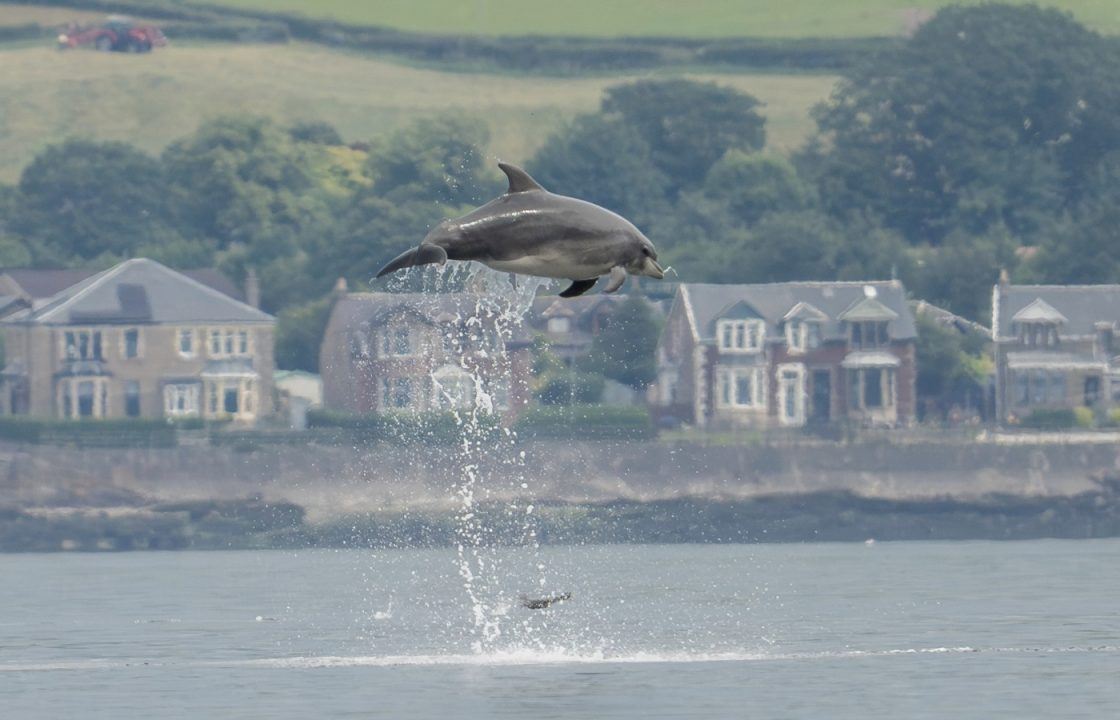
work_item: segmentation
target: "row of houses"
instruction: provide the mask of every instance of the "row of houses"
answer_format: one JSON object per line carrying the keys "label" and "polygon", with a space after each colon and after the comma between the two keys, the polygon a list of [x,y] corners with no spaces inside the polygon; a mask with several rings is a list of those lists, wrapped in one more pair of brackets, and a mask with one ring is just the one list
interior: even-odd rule
{"label": "row of houses", "polygon": [[[645,401],[660,420],[704,428],[797,427],[844,422],[890,426],[911,425],[918,414],[915,310],[990,335],[994,369],[992,385],[997,418],[1010,423],[1039,409],[1088,407],[1098,411],[1120,405],[1120,361],[1113,339],[1120,322],[1120,286],[1015,286],[1002,279],[993,290],[993,326],[990,331],[932,307],[910,301],[901,282],[796,282],[748,285],[680,283],[671,300],[655,306],[665,319],[657,351],[658,373]],[[58,418],[199,417],[251,424],[275,414],[274,318],[259,309],[259,289],[251,275],[243,291],[215,270],[177,272],[149,259],[132,259],[104,271],[0,270],[0,302],[6,361],[0,380],[0,413]],[[531,400],[534,338],[545,337],[559,360],[572,364],[608,326],[621,298],[604,295],[536,298],[525,325],[503,324],[478,312],[472,295],[338,293],[320,351],[323,405],[343,412],[419,412],[471,406],[482,393],[498,412],[516,416]],[[305,385],[307,376],[290,376]]]}

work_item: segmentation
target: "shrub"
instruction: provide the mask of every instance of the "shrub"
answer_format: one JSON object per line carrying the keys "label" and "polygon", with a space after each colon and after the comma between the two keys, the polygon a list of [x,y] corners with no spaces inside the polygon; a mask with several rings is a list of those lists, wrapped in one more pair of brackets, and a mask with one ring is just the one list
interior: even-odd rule
{"label": "shrub", "polygon": [[1021,427],[1046,430],[1060,430],[1073,428],[1077,423],[1077,417],[1073,409],[1050,409],[1040,408],[1034,410],[1022,419]]}
{"label": "shrub", "polygon": [[601,400],[605,385],[605,378],[602,374],[594,372],[559,371],[544,375],[544,383],[536,394],[539,400],[546,405],[568,405],[573,403],[591,405]]}
{"label": "shrub", "polygon": [[1089,428],[1093,426],[1094,422],[1094,413],[1092,409],[1088,407],[1078,407],[1073,410],[1075,425],[1080,428]]}
{"label": "shrub", "polygon": [[177,445],[175,426],[161,419],[150,420],[139,419],[85,420],[80,421],[43,419],[20,417],[0,417],[0,437],[12,440],[37,444],[74,445],[90,447],[169,447]]}
{"label": "shrub", "polygon": [[516,431],[524,437],[544,439],[651,439],[655,434],[648,411],[645,407],[627,407],[592,405],[573,405],[565,407],[553,406],[541,406],[524,411],[515,426]]}
{"label": "shrub", "polygon": [[311,410],[307,414],[308,427],[314,429],[334,428],[346,435],[349,440],[357,442],[387,442],[397,444],[408,444],[418,442],[441,444],[451,444],[459,441],[470,427],[475,427],[480,435],[486,435],[497,431],[500,423],[495,415],[479,414],[473,424],[462,422],[452,412],[350,414],[326,410]]}

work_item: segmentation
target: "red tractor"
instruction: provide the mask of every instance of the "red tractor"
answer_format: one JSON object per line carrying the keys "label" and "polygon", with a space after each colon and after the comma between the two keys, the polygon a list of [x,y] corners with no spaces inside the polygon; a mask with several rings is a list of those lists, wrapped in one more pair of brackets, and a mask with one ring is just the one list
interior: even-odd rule
{"label": "red tractor", "polygon": [[128,18],[112,15],[103,25],[95,27],[81,27],[71,24],[58,38],[58,47],[62,49],[91,46],[100,51],[140,53],[149,52],[154,47],[161,47],[167,45],[167,40],[162,31],[155,26],[147,25],[138,25]]}

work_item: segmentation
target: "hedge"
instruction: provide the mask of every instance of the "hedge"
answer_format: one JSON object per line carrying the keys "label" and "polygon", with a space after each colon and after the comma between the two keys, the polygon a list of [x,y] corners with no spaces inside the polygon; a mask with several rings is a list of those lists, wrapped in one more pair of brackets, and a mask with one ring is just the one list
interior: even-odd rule
{"label": "hedge", "polygon": [[307,416],[308,427],[312,429],[333,428],[342,432],[354,442],[387,442],[397,444],[410,444],[418,442],[429,442],[437,444],[452,444],[460,441],[466,432],[471,432],[477,439],[498,432],[499,419],[492,415],[479,415],[473,424],[462,422],[451,412],[348,414],[325,410],[311,410]]}
{"label": "hedge", "polygon": [[656,435],[648,410],[644,407],[592,405],[573,405],[565,407],[555,406],[539,406],[525,411],[514,426],[518,436],[541,439],[575,439],[586,440],[609,439],[649,439]]}
{"label": "hedge", "polygon": [[84,447],[172,447],[177,445],[176,426],[164,420],[121,419],[117,420],[54,420],[18,417],[0,417],[0,438],[36,444],[73,445]]}
{"label": "hedge", "polygon": [[1074,410],[1066,408],[1054,409],[1038,408],[1022,418],[1020,425],[1025,428],[1048,430],[1058,430],[1071,429],[1079,425],[1078,418]]}

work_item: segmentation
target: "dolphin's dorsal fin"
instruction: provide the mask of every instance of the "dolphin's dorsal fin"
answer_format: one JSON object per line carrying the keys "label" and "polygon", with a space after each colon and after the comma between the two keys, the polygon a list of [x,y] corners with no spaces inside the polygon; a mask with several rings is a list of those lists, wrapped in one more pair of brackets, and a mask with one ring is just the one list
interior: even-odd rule
{"label": "dolphin's dorsal fin", "polygon": [[509,182],[509,188],[507,193],[517,193],[535,190],[544,190],[544,188],[539,184],[526,172],[522,169],[514,165],[500,162],[498,167],[507,175]]}

